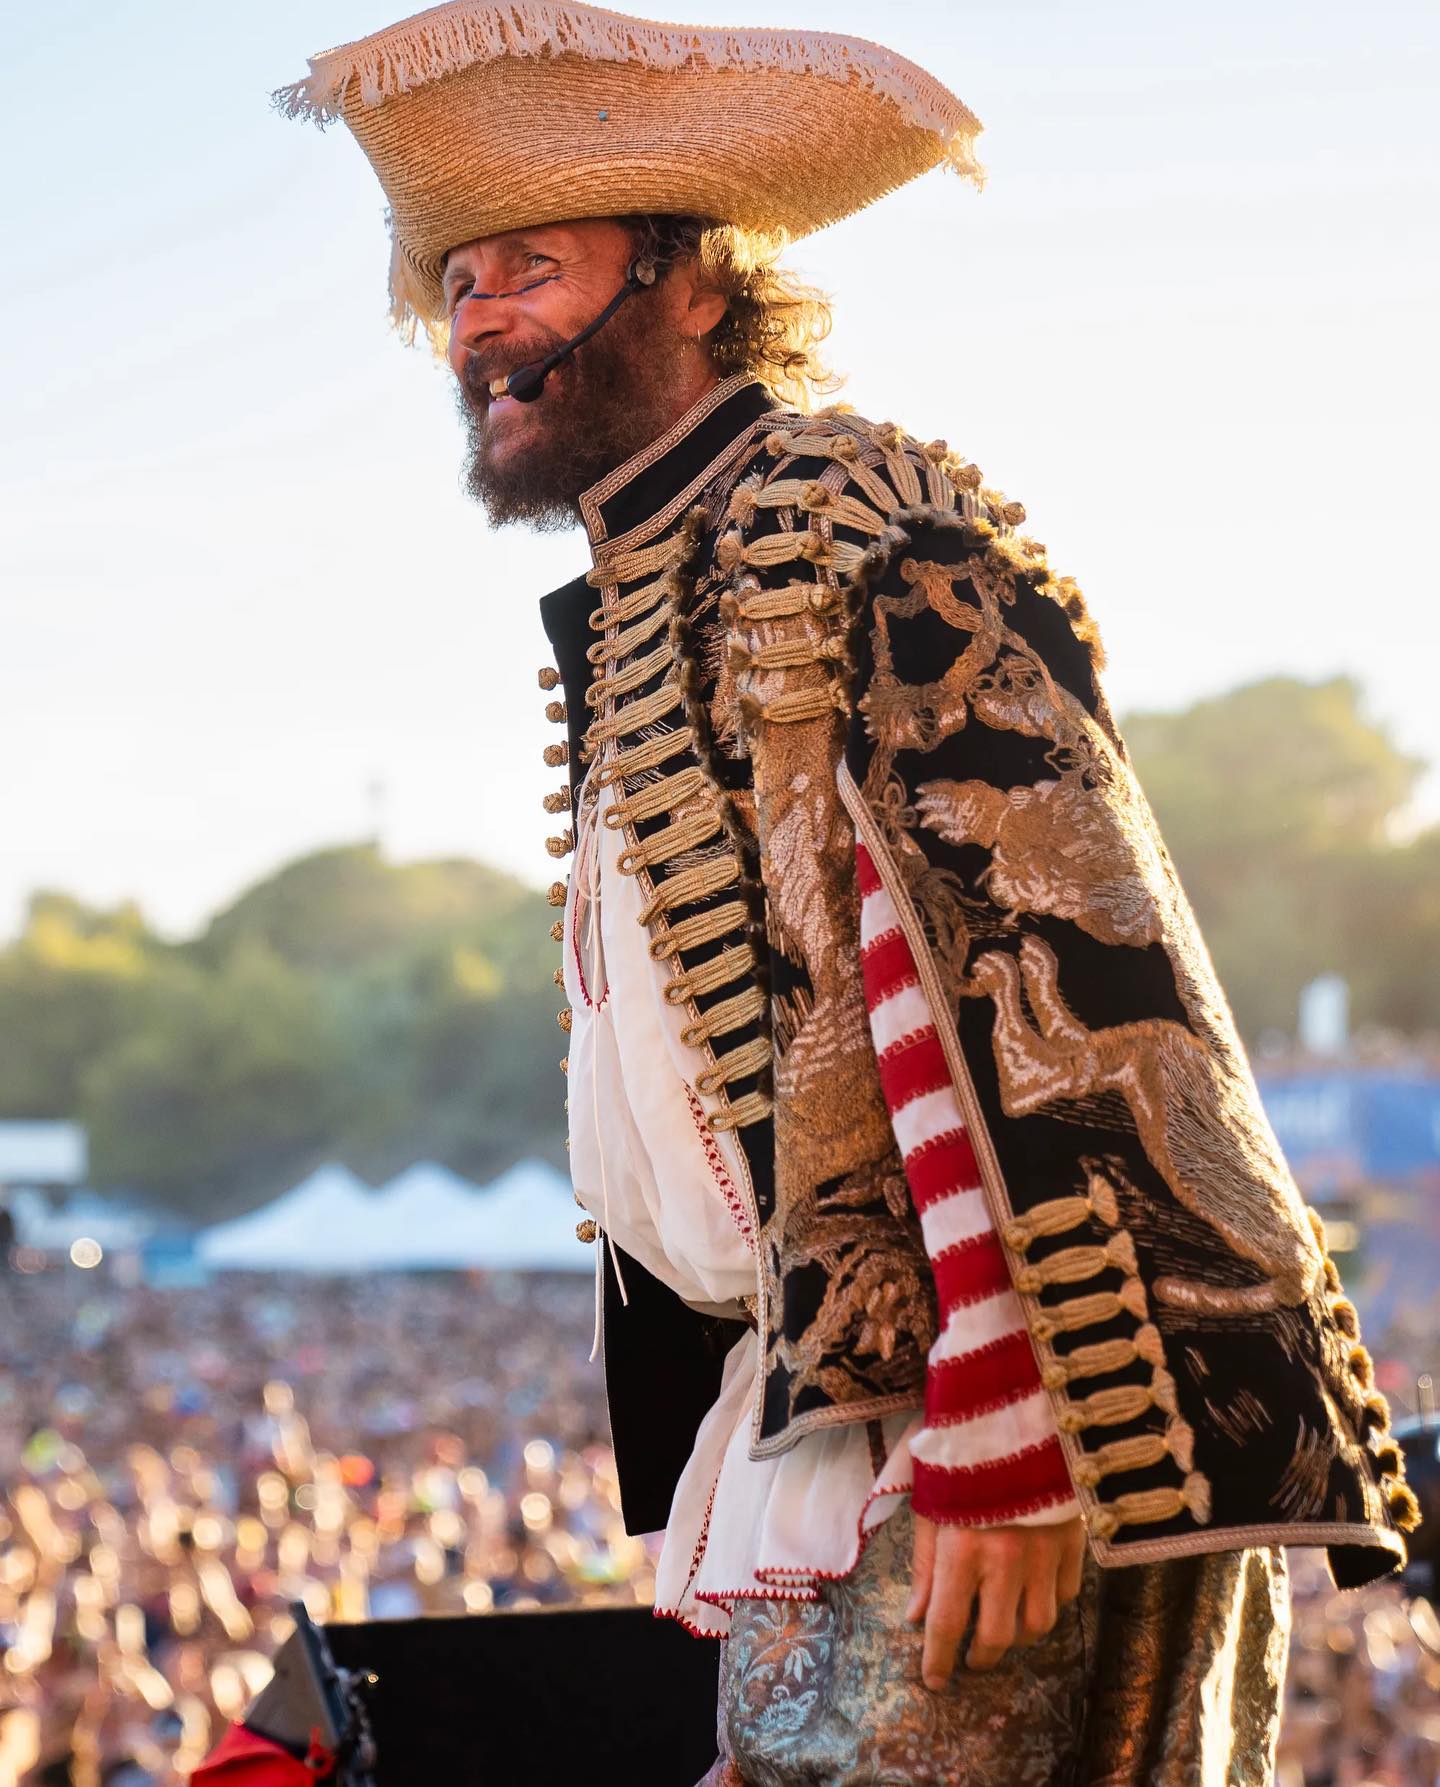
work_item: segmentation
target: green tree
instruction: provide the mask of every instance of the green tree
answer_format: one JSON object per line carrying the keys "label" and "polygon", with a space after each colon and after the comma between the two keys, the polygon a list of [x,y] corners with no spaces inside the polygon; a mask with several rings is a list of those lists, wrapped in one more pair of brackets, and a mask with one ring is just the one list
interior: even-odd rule
{"label": "green tree", "polygon": [[317,991],[262,944],[248,940],[210,974],[193,967],[169,976],[146,1021],[92,1061],[82,1075],[80,1109],[89,1130],[94,1171],[102,1182],[130,1186],[195,1218],[212,1218],[274,1194],[322,1158],[335,1132],[340,1103],[339,1044]]}
{"label": "green tree", "polygon": [[485,865],[461,859],[393,865],[369,844],[323,850],[286,865],[245,891],[192,941],[171,945],[154,937],[133,905],[102,913],[58,892],[35,895],[23,931],[0,955],[0,1115],[77,1118],[88,1127],[95,1182],[140,1193],[192,1217],[213,1218],[273,1197],[323,1158],[338,1158],[375,1180],[428,1155],[474,1177],[491,1177],[527,1153],[563,1161],[563,1088],[549,912],[541,895]]}
{"label": "green tree", "polygon": [[[1341,676],[1313,683],[1287,677],[1269,677],[1173,713],[1141,712],[1125,717],[1121,728],[1243,1031],[1253,1036],[1266,1027],[1293,1031],[1300,988],[1316,973],[1335,968],[1352,979],[1357,1019],[1400,1023],[1395,967],[1384,965],[1398,950],[1404,953],[1419,912],[1411,880],[1420,863],[1390,841],[1424,764],[1404,754],[1361,710],[1361,692],[1354,678]],[[1403,929],[1385,934],[1370,919],[1374,890],[1387,885]],[[1419,1017],[1414,1000],[1402,1002],[1407,1016]]]}
{"label": "green tree", "polygon": [[81,1100],[80,1080],[87,1066],[153,1018],[172,959],[169,950],[151,934],[137,908],[128,903],[106,913],[59,891],[43,890],[31,896],[21,933],[0,954],[0,1116],[18,1119],[68,1118],[77,1114]]}

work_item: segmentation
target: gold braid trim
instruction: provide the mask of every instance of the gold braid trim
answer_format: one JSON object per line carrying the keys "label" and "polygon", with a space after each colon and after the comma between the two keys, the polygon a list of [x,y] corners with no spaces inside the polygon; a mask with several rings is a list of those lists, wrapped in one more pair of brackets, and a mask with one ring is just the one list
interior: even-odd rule
{"label": "gold braid trim", "polygon": [[1373,1359],[1360,1341],[1359,1319],[1354,1304],[1343,1294],[1338,1271],[1329,1253],[1323,1216],[1313,1206],[1307,1206],[1307,1216],[1323,1258],[1327,1308],[1336,1328],[1350,1343],[1347,1359],[1351,1381],[1341,1399],[1374,1461],[1386,1505],[1399,1532],[1409,1534],[1420,1524],[1421,1512],[1416,1496],[1405,1479],[1405,1454],[1390,1436],[1391,1413],[1387,1399],[1374,1386]]}
{"label": "gold braid trim", "polygon": [[[821,457],[846,465],[850,479],[883,514],[893,507],[897,487],[892,479],[888,484],[876,469],[902,446],[923,457],[925,482],[935,506],[953,506],[953,493],[969,494],[978,491],[984,482],[980,469],[949,449],[941,439],[922,446],[891,425],[882,425],[889,453],[875,445],[881,430],[837,409],[826,409],[815,420],[832,423],[833,433],[814,428],[791,431],[773,430],[763,445],[775,457]],[[1020,504],[1006,504],[1012,525],[1024,518]]]}
{"label": "gold braid trim", "polygon": [[[663,576],[644,584],[608,608],[603,605],[590,613],[589,623],[593,631],[604,632],[609,625],[622,626],[634,617],[647,611],[660,599],[670,595],[673,581],[671,572],[667,571]],[[604,586],[608,575],[593,571],[586,573],[586,581],[594,585]]]}
{"label": "gold braid trim", "polygon": [[1157,1367],[1164,1364],[1163,1340],[1158,1329],[1147,1321],[1134,1335],[1076,1347],[1061,1355],[1057,1354],[1044,1365],[1041,1374],[1046,1389],[1062,1389],[1071,1381],[1122,1371],[1138,1359]]}
{"label": "gold braid trim", "polygon": [[717,1131],[734,1129],[763,1120],[769,1115],[773,1107],[771,1099],[759,1091],[746,1094],[731,1100],[727,1108],[708,1117],[707,1121],[710,1128]]}
{"label": "gold braid trim", "polygon": [[693,542],[681,533],[664,537],[652,543],[633,549],[608,552],[603,545],[597,548],[597,561],[593,569],[586,574],[586,581],[595,587],[618,586],[644,580],[658,573],[670,573],[682,561]]}
{"label": "gold braid trim", "polygon": [[771,670],[798,667],[820,662],[833,662],[843,659],[846,650],[843,639],[830,637],[817,640],[801,637],[782,639],[753,648],[742,640],[733,640],[729,647],[729,660],[732,668],[742,670]]}
{"label": "gold braid trim", "polygon": [[1088,1512],[1087,1523],[1093,1536],[1102,1541],[1111,1539],[1120,1528],[1128,1525],[1151,1524],[1171,1520],[1187,1512],[1198,1525],[1207,1525],[1212,1511],[1209,1480],[1197,1472],[1190,1472],[1179,1489],[1162,1488],[1122,1494],[1107,1502],[1097,1502]]}
{"label": "gold braid trim", "polygon": [[[749,909],[743,901],[728,901],[710,910],[671,924],[650,943],[650,954],[662,960],[742,928],[749,920]],[[732,881],[720,882],[719,887],[732,885],[740,879],[737,867]]]}
{"label": "gold braid trim", "polygon": [[[862,571],[875,542],[892,533],[891,517],[928,493],[939,506],[955,509],[961,469],[942,441],[924,448],[889,424],[877,428],[843,412],[827,412],[811,424],[772,431],[764,443],[776,469],[746,479],[732,494],[727,515],[732,525],[717,544],[717,564],[734,579],[719,608],[727,630],[730,666],[736,677],[736,707],[744,730],[766,723],[807,723],[848,708],[848,607],[841,580]],[[792,578],[776,589],[763,589],[747,572],[789,565],[799,559],[813,566],[813,584]],[[819,478],[794,475],[787,467],[807,457],[829,462]],[[823,668],[825,683],[808,678],[792,689],[782,672]],[[762,510],[776,515],[776,530],[752,537],[750,529]],[[962,482],[978,487],[980,474],[972,469]],[[996,530],[988,516],[978,518],[992,535]]]}
{"label": "gold braid trim", "polygon": [[627,822],[640,823],[702,794],[707,786],[704,774],[697,765],[689,765],[655,782],[643,785],[635,794],[617,800],[605,812],[604,823],[608,829],[618,829]]}
{"label": "gold braid trim", "polygon": [[[1025,1261],[1012,1273],[1017,1290],[1032,1295],[1049,1285],[1079,1283],[1105,1270],[1119,1270],[1126,1279],[1120,1293],[1097,1293],[1040,1310],[1031,1319],[1031,1331],[1042,1350],[1041,1381],[1050,1392],[1065,1392],[1071,1382],[1121,1371],[1141,1359],[1152,1367],[1149,1383],[1105,1386],[1083,1398],[1060,1400],[1056,1410],[1056,1425],[1067,1435],[1142,1420],[1155,1408],[1167,1416],[1162,1432],[1141,1432],[1081,1452],[1071,1464],[1075,1484],[1097,1492],[1097,1504],[1090,1512],[1091,1530],[1109,1536],[1120,1527],[1172,1519],[1188,1509],[1202,1525],[1209,1516],[1209,1483],[1193,1469],[1194,1432],[1178,1411],[1175,1381],[1165,1364],[1163,1337],[1148,1319],[1147,1300],[1131,1233],[1122,1227],[1116,1190],[1103,1173],[1090,1169],[1085,1194],[1049,1200],[1005,1223],[1002,1242]],[[1181,1487],[1135,1492],[1108,1499],[1098,1493],[1107,1477],[1171,1462],[1186,1476]],[[1061,1355],[1050,1346],[1056,1336],[1112,1320],[1123,1311],[1141,1322],[1134,1336],[1081,1345]],[[1066,1234],[1091,1220],[1112,1231],[1103,1243],[1062,1247],[1032,1264],[1025,1257],[1036,1241]]]}
{"label": "gold braid trim", "polygon": [[669,624],[671,607],[669,603],[662,602],[656,604],[646,616],[634,626],[618,634],[613,641],[598,641],[587,648],[587,659],[596,666],[623,659]]}
{"label": "gold braid trim", "polygon": [[775,590],[751,590],[742,586],[744,594],[728,594],[720,600],[721,619],[730,627],[739,620],[753,622],[791,618],[801,614],[830,612],[840,608],[840,594],[838,588],[824,584],[793,581]]}
{"label": "gold braid trim", "polygon": [[821,532],[811,529],[803,531],[785,531],[764,535],[747,545],[737,529],[723,536],[716,548],[716,562],[723,571],[731,573],[746,565],[759,569],[786,564],[798,558],[847,576],[859,569],[869,548],[859,544],[837,541],[828,543]]}
{"label": "gold braid trim", "polygon": [[1141,1385],[1119,1385],[1100,1390],[1081,1400],[1066,1403],[1057,1414],[1057,1424],[1063,1432],[1077,1434],[1093,1426],[1114,1426],[1142,1418],[1157,1402],[1154,1383]]}
{"label": "gold braid trim", "polygon": [[1015,1286],[1020,1291],[1033,1294],[1050,1285],[1076,1283],[1095,1276],[1105,1269],[1113,1267],[1132,1277],[1138,1270],[1133,1239],[1128,1231],[1120,1230],[1101,1245],[1081,1245],[1060,1250],[1033,1266],[1025,1264],[1014,1273]]}
{"label": "gold braid trim", "polygon": [[618,752],[595,771],[595,779],[598,786],[603,788],[629,777],[644,774],[688,747],[689,741],[684,731],[677,728],[657,734],[640,745]]}
{"label": "gold braid trim", "polygon": [[[678,975],[664,986],[662,995],[669,1004],[681,1004],[692,998],[703,996],[719,987],[750,973],[754,969],[757,959],[753,947],[746,943],[734,946]],[[737,904],[742,920],[746,913],[744,904]],[[673,935],[673,928],[666,938],[667,943]]]}
{"label": "gold braid trim", "polygon": [[672,661],[669,643],[667,639],[653,651],[637,659],[624,669],[607,676],[596,676],[586,694],[586,703],[596,709],[641,687],[670,666]]}
{"label": "gold braid trim", "polygon": [[1100,1173],[1091,1173],[1088,1195],[1049,1200],[1007,1221],[1002,1239],[1009,1248],[1024,1252],[1037,1237],[1055,1235],[1076,1227],[1093,1215],[1098,1216],[1108,1227],[1115,1228],[1119,1223],[1119,1210],[1113,1189]]}
{"label": "gold braid trim", "polygon": [[1030,1331],[1041,1343],[1047,1343],[1062,1333],[1070,1333],[1107,1322],[1126,1312],[1142,1320],[1148,1316],[1148,1299],[1143,1282],[1139,1278],[1127,1280],[1118,1292],[1102,1291],[1043,1308],[1030,1320]]}
{"label": "gold braid trim", "polygon": [[755,490],[743,489],[732,498],[731,516],[738,521],[748,520],[756,510],[793,508],[803,513],[825,513],[834,523],[874,536],[882,535],[886,526],[884,515],[874,508],[842,492],[834,492],[821,482],[807,479],[777,478]]}
{"label": "gold braid trim", "polygon": [[738,704],[743,717],[750,722],[798,723],[817,719],[833,709],[845,712],[848,705],[844,689],[833,683],[823,687],[807,690],[788,691],[769,702],[762,702],[752,695],[742,696]]}
{"label": "gold braid trim", "polygon": [[669,859],[696,848],[713,838],[724,829],[712,802],[707,804],[702,810],[677,820],[619,853],[618,865],[622,873],[634,874],[639,867],[661,866]]}
{"label": "gold braid trim", "polygon": [[1194,1430],[1180,1418],[1169,1423],[1164,1433],[1148,1433],[1104,1444],[1080,1457],[1074,1469],[1075,1480],[1085,1487],[1094,1488],[1107,1476],[1150,1467],[1173,1458],[1183,1472],[1190,1472],[1193,1465]]}
{"label": "gold braid trim", "polygon": [[[712,1127],[732,1127],[765,1114],[752,1098],[730,1101],[724,1087],[735,1076],[736,1052],[722,1062],[715,1057],[709,1041],[755,1015],[760,993],[744,988],[703,1012],[694,1001],[754,972],[758,958],[743,936],[751,920],[747,902],[732,899],[672,924],[670,914],[739,884],[745,872],[738,853],[707,847],[726,829],[722,802],[698,762],[684,762],[667,774],[654,773],[693,746],[692,728],[677,721],[687,702],[687,677],[695,674],[676,647],[685,567],[708,524],[704,509],[693,509],[676,528],[646,546],[622,551],[599,546],[587,582],[602,591],[602,603],[590,616],[591,629],[604,635],[586,651],[597,673],[585,698],[593,712],[582,755],[596,759],[596,785],[614,791],[604,813],[605,826],[623,832],[625,844],[616,859],[620,872],[641,877],[645,898],[639,918],[650,932],[650,954],[682,969],[664,988],[669,1003],[691,1006],[683,1040],[701,1049],[721,1108],[705,1117]],[[733,945],[687,974],[680,951],[729,937]],[[661,828],[641,837],[638,827],[661,820]]]}
{"label": "gold braid trim", "polygon": [[884,515],[872,507],[843,491],[832,492],[824,482],[814,481],[803,484],[796,504],[801,512],[812,514],[823,513],[832,525],[845,527],[875,537],[883,535],[887,525]]}
{"label": "gold braid trim", "polygon": [[[735,884],[740,878],[740,867],[731,856],[717,856],[670,876],[656,885],[653,895],[640,914],[640,922],[649,925],[657,917],[679,906],[698,902]],[[690,947],[724,933],[713,927],[716,913],[694,915],[694,932],[686,940]]]}
{"label": "gold braid trim", "polygon": [[730,570],[741,564],[762,568],[788,563],[797,558],[806,558],[813,562],[819,562],[825,551],[824,537],[815,531],[782,531],[761,536],[747,545],[737,532],[724,536],[716,553],[722,569]]}
{"label": "gold braid trim", "polygon": [[764,1014],[767,999],[761,988],[752,985],[708,1008],[698,1022],[683,1027],[680,1040],[688,1045],[694,1046],[737,1028]]}
{"label": "gold braid trim", "polygon": [[756,1038],[717,1058],[715,1065],[702,1071],[695,1079],[696,1090],[708,1093],[716,1091],[731,1081],[747,1077],[760,1071],[769,1065],[771,1060],[771,1046],[768,1038]]}
{"label": "gold braid trim", "polygon": [[586,731],[586,744],[592,751],[602,744],[629,732],[640,730],[664,717],[681,705],[681,692],[674,678],[668,678],[660,688],[617,709],[610,715],[598,715]]}

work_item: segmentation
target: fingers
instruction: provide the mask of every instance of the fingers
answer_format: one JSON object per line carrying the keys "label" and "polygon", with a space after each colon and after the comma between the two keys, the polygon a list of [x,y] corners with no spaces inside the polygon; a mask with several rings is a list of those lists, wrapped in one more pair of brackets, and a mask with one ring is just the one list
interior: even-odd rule
{"label": "fingers", "polygon": [[970,1621],[977,1583],[977,1560],[970,1535],[963,1528],[941,1527],[936,1538],[921,1663],[922,1681],[935,1692],[944,1689],[954,1672],[959,1647]]}
{"label": "fingers", "polygon": [[1082,1585],[1086,1548],[1085,1530],[1079,1518],[1065,1525],[1061,1563],[1057,1579],[1057,1595],[1060,1606],[1066,1605],[1078,1597]]}
{"label": "fingers", "polygon": [[1036,1645],[1054,1629],[1061,1609],[1077,1598],[1082,1581],[1085,1552],[1084,1527],[1078,1518],[1055,1527],[1037,1529],[1032,1533],[1027,1552],[1022,1610],[1015,1641],[1018,1646]]}
{"label": "fingers", "polygon": [[917,1516],[912,1591],[906,1617],[911,1621],[926,1619],[921,1674],[926,1687],[938,1692],[948,1684],[973,1612],[976,1625],[964,1660],[975,1671],[992,1670],[1012,1647],[1037,1644],[1056,1628],[1060,1608],[1077,1598],[1081,1585],[1085,1553],[1084,1528],[1078,1519],[1051,1527],[974,1529],[934,1523]]}
{"label": "fingers", "polygon": [[930,1600],[937,1536],[935,1523],[916,1515],[912,1574],[912,1591],[905,1617],[908,1622],[915,1622],[924,1617]]}
{"label": "fingers", "polygon": [[1018,1613],[1026,1579],[1016,1568],[1014,1558],[1005,1558],[998,1568],[989,1569],[981,1579],[979,1593],[979,1612],[974,1636],[966,1656],[967,1668],[981,1672],[994,1668],[1015,1641]]}
{"label": "fingers", "polygon": [[1062,1553],[1058,1545],[1032,1548],[1029,1556],[1019,1621],[1015,1639],[1016,1644],[1023,1647],[1037,1644],[1054,1629],[1058,1615],[1058,1568]]}

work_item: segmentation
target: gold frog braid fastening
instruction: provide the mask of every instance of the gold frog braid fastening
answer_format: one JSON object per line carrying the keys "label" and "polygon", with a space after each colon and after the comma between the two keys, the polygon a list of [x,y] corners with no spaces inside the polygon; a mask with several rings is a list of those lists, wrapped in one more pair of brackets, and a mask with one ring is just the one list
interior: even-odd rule
{"label": "gold frog braid fastening", "polygon": [[[581,748],[597,788],[615,790],[602,823],[624,835],[616,867],[640,880],[644,896],[638,918],[650,930],[650,955],[673,964],[674,975],[664,988],[667,1002],[690,1009],[681,1040],[701,1051],[705,1061],[693,1080],[697,1090],[718,1100],[703,1118],[713,1131],[736,1127],[766,1117],[770,1102],[762,1090],[731,1097],[729,1087],[768,1068],[771,1047],[765,1034],[718,1053],[715,1044],[763,1015],[764,994],[752,983],[758,960],[749,935],[751,915],[744,899],[715,900],[744,883],[744,867],[727,834],[721,798],[711,780],[693,759],[667,771],[670,761],[691,755],[694,740],[685,711],[686,691],[674,635],[681,571],[693,553],[704,519],[698,512],[662,539],[637,548],[597,549],[597,563],[586,579],[603,596],[589,622],[600,636],[586,651],[597,672],[585,699],[593,714]],[[728,946],[690,968],[682,955],[718,940]],[[734,984],[736,991],[701,1008],[697,1002]]]}

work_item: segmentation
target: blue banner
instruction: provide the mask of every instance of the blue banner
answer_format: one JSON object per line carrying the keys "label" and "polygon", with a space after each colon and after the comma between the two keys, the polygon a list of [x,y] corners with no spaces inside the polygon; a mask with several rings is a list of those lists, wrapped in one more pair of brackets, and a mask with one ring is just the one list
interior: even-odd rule
{"label": "blue banner", "polygon": [[1361,1177],[1383,1180],[1402,1179],[1440,1166],[1440,1076],[1336,1070],[1289,1075],[1256,1074],[1265,1108],[1292,1169],[1309,1184],[1342,1183]]}

